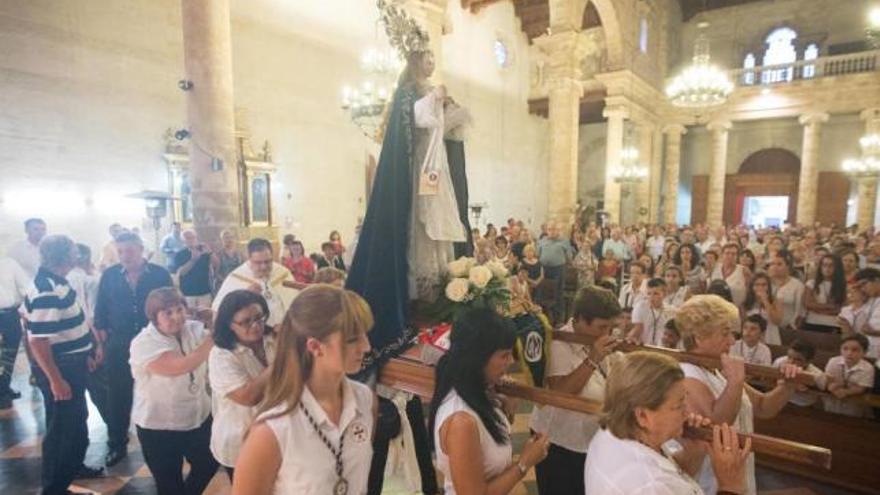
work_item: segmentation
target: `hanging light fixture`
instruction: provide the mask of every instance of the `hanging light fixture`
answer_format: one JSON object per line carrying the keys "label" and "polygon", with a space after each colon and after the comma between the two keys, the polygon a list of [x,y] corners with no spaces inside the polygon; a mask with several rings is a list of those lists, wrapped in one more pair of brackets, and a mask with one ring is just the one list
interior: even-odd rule
{"label": "hanging light fixture", "polygon": [[693,108],[702,108],[720,105],[724,103],[735,87],[725,72],[710,63],[709,39],[705,33],[708,23],[703,22],[698,24],[699,33],[695,41],[694,54],[691,65],[687,67],[666,86],[666,94],[674,106]]}
{"label": "hanging light fixture", "polygon": [[644,165],[640,162],[640,154],[638,149],[635,145],[635,141],[633,137],[631,126],[627,131],[626,146],[621,150],[620,163],[616,166],[611,168],[610,175],[616,183],[627,184],[642,182],[648,177],[648,167]]}
{"label": "hanging light fixture", "polygon": [[862,153],[861,158],[857,159],[852,158],[844,160],[841,167],[844,172],[857,177],[876,177],[880,176],[880,134],[873,133],[863,136],[859,141]]}
{"label": "hanging light fixture", "polygon": [[396,79],[403,66],[402,62],[396,52],[390,49],[383,50],[372,48],[364,52],[361,61],[361,68],[365,75],[364,79],[358,87],[344,86],[341,104],[342,109],[348,112],[353,123],[358,126],[365,136],[378,141],[384,113],[393,96],[396,85]]}

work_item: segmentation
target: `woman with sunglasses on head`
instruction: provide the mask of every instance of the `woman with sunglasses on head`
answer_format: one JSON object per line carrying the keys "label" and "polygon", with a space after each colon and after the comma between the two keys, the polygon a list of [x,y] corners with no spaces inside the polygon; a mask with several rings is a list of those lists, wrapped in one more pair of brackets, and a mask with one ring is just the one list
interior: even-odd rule
{"label": "woman with sunglasses on head", "polygon": [[463,314],[453,325],[450,348],[437,364],[434,395],[431,404],[429,427],[433,431],[437,468],[444,476],[444,491],[446,495],[467,494],[500,495],[509,493],[525,476],[529,470],[547,456],[549,446],[546,434],[540,434],[526,442],[517,463],[512,458],[511,426],[501,407],[500,397],[493,391],[514,361],[513,352],[515,333],[512,322],[503,318],[491,309],[475,309]]}
{"label": "woman with sunglasses on head", "polygon": [[211,451],[232,480],[238,454],[245,434],[257,412],[257,406],[262,399],[269,379],[270,366],[275,354],[275,339],[271,328],[265,325],[268,307],[264,297],[249,290],[236,290],[227,294],[220,306],[215,321],[214,346],[209,357],[209,376],[212,389],[214,419],[211,438]]}
{"label": "woman with sunglasses on head", "polygon": [[360,370],[364,356],[371,349],[366,333],[373,325],[373,317],[367,302],[354,292],[326,284],[314,284],[303,290],[292,303],[277,334],[276,355],[258,415],[243,444],[236,464],[232,495],[260,495],[272,493],[278,495],[361,495],[366,493],[372,455],[372,440],[376,402],[369,388],[345,377]]}

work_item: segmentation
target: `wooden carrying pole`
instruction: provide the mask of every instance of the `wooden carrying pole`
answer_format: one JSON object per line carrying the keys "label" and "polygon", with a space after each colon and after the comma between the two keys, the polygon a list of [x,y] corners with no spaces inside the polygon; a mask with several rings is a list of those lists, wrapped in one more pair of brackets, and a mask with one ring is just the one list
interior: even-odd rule
{"label": "wooden carrying pole", "polygon": [[[656,352],[673,358],[680,362],[684,362],[710,369],[721,370],[721,364],[720,359],[689,352],[648,345],[640,345],[620,340],[613,350],[624,352],[643,351]],[[775,384],[782,376],[779,370],[775,367],[745,363],[745,372],[747,377],[763,382]],[[553,331],[552,338],[560,341],[585,345],[590,345],[595,342],[596,337],[589,335],[570,332]],[[815,375],[802,370],[794,379],[794,383],[812,387],[808,392],[818,395],[833,397],[833,395],[816,389]],[[871,407],[880,408],[880,396],[871,394],[863,394],[856,396],[851,396],[841,400],[852,402],[857,402]]]}
{"label": "wooden carrying pole", "polygon": [[[751,437],[753,451],[791,462],[829,470],[831,466],[831,450],[823,448],[757,434],[741,434],[740,439]],[[434,368],[412,360],[399,358],[390,360],[381,370],[379,381],[384,385],[429,399],[433,396],[434,382]],[[498,391],[512,397],[520,398],[537,404],[548,405],[578,412],[595,415],[601,412],[603,404],[570,394],[508,382],[498,386]],[[708,428],[688,429],[687,435],[702,439],[711,440],[712,431]]]}

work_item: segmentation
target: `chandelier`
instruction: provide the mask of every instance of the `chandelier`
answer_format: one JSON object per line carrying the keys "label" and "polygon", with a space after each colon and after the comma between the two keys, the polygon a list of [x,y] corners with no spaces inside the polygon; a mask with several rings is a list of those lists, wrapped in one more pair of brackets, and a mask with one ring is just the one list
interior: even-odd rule
{"label": "chandelier", "polygon": [[666,86],[666,94],[674,106],[693,108],[701,108],[719,105],[724,103],[733,90],[734,86],[725,72],[710,63],[709,40],[705,33],[708,23],[703,22],[698,25],[699,33],[695,41],[694,54],[691,65],[687,67]]}
{"label": "chandelier", "polygon": [[863,156],[859,159],[847,159],[843,161],[842,166],[843,171],[856,177],[875,177],[880,176],[880,134],[874,134],[863,136],[859,141]]}
{"label": "chandelier", "polygon": [[628,131],[628,137],[627,139],[628,145],[621,150],[620,161],[619,165],[611,169],[610,175],[615,182],[623,184],[637,183],[645,180],[648,176],[648,168],[640,163],[639,158],[640,155],[638,150],[633,144],[632,133]]}
{"label": "chandelier", "polygon": [[868,13],[868,26],[865,31],[869,44],[875,48],[880,48],[880,7],[875,7]]}
{"label": "chandelier", "polygon": [[385,111],[393,95],[396,85],[396,79],[403,65],[396,52],[390,49],[382,50],[372,48],[364,52],[361,61],[361,68],[366,76],[358,87],[344,86],[341,104],[342,109],[348,112],[351,120],[362,132],[366,136],[377,141],[381,140],[381,129]]}

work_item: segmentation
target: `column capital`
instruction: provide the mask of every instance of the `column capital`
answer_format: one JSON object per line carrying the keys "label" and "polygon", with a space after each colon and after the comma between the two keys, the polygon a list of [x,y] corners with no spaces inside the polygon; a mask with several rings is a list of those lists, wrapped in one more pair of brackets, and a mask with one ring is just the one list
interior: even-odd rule
{"label": "column capital", "polygon": [[817,111],[803,114],[799,118],[799,123],[802,125],[811,125],[824,123],[829,120],[829,114],[825,112]]}
{"label": "column capital", "polygon": [[556,79],[569,79],[580,81],[582,74],[581,62],[589,51],[589,39],[581,32],[568,31],[560,33],[546,34],[534,39],[535,44],[541,52],[546,55],[546,76],[549,81]]}
{"label": "column capital", "polygon": [[662,132],[668,135],[682,135],[687,133],[687,127],[681,124],[677,123],[667,124],[662,128]]}
{"label": "column capital", "polygon": [[622,120],[630,118],[630,109],[625,106],[606,106],[603,111],[603,116],[607,119],[618,118]]}
{"label": "column capital", "polygon": [[860,115],[861,120],[868,121],[880,120],[880,107],[872,107],[874,108],[869,108],[862,111]]}
{"label": "column capital", "polygon": [[730,130],[732,126],[732,122],[729,120],[720,119],[718,120],[714,120],[707,124],[707,130],[714,132],[725,132]]}

